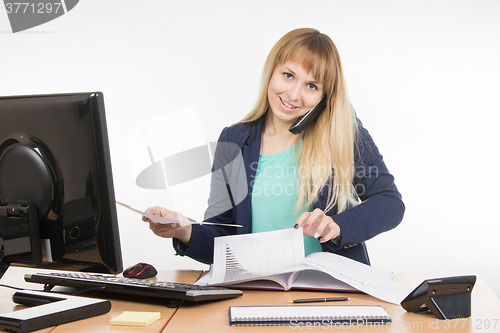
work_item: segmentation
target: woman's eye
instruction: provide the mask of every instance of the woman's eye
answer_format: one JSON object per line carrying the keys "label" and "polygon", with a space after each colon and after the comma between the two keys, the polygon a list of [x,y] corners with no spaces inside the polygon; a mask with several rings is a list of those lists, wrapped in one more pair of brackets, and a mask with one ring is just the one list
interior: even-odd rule
{"label": "woman's eye", "polygon": [[287,72],[283,73],[284,76],[288,79],[294,78],[292,77],[294,76],[290,73],[285,73]]}
{"label": "woman's eye", "polygon": [[309,89],[316,90],[318,89],[316,85],[309,83],[308,86]]}

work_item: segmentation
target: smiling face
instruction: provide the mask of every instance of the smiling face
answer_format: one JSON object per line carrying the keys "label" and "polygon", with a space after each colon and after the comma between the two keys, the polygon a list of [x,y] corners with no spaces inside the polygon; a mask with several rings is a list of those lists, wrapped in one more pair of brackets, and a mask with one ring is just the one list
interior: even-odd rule
{"label": "smiling face", "polygon": [[318,104],[324,94],[324,89],[323,84],[316,82],[315,78],[309,73],[305,71],[301,65],[288,62],[284,64],[276,66],[268,86],[268,96],[270,107],[274,120],[286,123],[291,125],[301,116],[302,116]]}

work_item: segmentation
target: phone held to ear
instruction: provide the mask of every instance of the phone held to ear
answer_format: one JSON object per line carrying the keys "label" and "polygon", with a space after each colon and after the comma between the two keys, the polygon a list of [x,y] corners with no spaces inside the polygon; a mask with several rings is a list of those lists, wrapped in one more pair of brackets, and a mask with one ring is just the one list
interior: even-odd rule
{"label": "phone held to ear", "polygon": [[316,106],[309,111],[303,116],[299,117],[297,120],[289,129],[290,132],[295,135],[299,134],[302,130],[306,128],[309,123],[310,123],[325,109],[326,105],[326,96],[325,94],[321,100],[320,100]]}

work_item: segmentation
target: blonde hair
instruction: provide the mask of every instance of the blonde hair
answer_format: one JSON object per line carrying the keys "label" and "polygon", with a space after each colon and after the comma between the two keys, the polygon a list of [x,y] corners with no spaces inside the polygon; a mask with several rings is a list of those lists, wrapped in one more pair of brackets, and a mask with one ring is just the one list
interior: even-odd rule
{"label": "blonde hair", "polygon": [[299,64],[308,72],[312,74],[316,81],[324,85],[324,91],[327,97],[326,109],[300,134],[299,140],[300,144],[296,145],[299,169],[299,197],[295,207],[296,211],[313,205],[322,191],[328,190],[328,199],[325,212],[330,210],[337,204],[337,212],[341,212],[347,209],[350,203],[354,205],[358,203],[353,196],[352,184],[355,170],[354,161],[354,154],[357,131],[357,120],[348,100],[347,91],[339,54],[335,45],[329,37],[314,29],[304,28],[294,30],[286,34],[277,42],[268,55],[264,68],[258,100],[254,108],[241,122],[250,122],[261,118],[269,110],[268,86],[276,66],[289,62]]}

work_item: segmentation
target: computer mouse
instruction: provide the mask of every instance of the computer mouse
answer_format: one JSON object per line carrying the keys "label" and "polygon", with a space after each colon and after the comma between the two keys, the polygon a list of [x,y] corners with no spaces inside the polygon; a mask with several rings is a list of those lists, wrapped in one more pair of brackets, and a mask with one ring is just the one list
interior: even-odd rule
{"label": "computer mouse", "polygon": [[123,272],[123,276],[127,278],[131,278],[144,279],[153,277],[157,275],[157,271],[152,265],[145,263],[141,262],[124,270]]}

